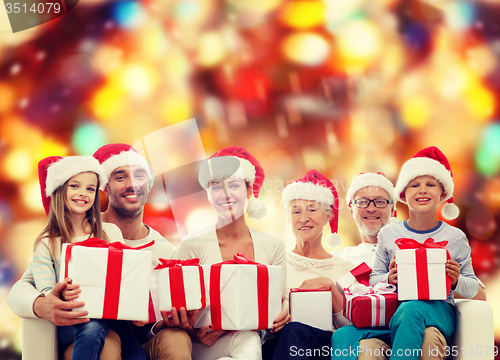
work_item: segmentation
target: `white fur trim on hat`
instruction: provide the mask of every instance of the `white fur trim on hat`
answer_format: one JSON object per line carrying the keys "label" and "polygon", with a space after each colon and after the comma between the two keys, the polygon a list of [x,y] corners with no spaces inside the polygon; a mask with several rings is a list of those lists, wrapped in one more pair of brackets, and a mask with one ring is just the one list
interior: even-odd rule
{"label": "white fur trim on hat", "polygon": [[320,185],[318,185],[308,182],[303,182],[297,181],[285,187],[282,193],[282,202],[285,208],[289,208],[290,202],[294,200],[311,200],[315,201],[320,202],[330,207],[334,202],[334,197],[332,193],[332,190]]}
{"label": "white fur trim on hat", "polygon": [[348,189],[346,199],[348,205],[353,200],[356,193],[360,190],[366,187],[379,187],[385,190],[388,194],[391,201],[395,204],[396,200],[394,190],[394,186],[391,181],[384,176],[377,173],[362,173],[355,178],[351,183]]}
{"label": "white fur trim on hat", "polygon": [[123,151],[118,154],[110,156],[109,158],[102,162],[102,166],[104,170],[104,174],[105,178],[101,184],[102,190],[108,182],[112,173],[118,168],[124,166],[139,166],[143,168],[146,172],[149,179],[148,184],[150,189],[153,186],[154,178],[151,167],[150,166],[146,159],[136,152],[134,151]]}
{"label": "white fur trim on hat", "polygon": [[105,175],[103,169],[98,160],[91,156],[66,156],[48,166],[47,175],[45,193],[47,197],[51,197],[54,191],[61,186],[72,177],[84,172],[93,172],[97,174],[101,183]]}
{"label": "white fur trim on hat", "polygon": [[454,186],[454,181],[449,171],[439,161],[425,157],[414,157],[406,162],[403,166],[396,184],[395,189],[396,198],[400,201],[406,204],[406,202],[401,198],[401,194],[412,180],[418,177],[427,175],[433,177],[441,183],[445,191],[446,195],[443,201],[447,200],[453,196]]}
{"label": "white fur trim on hat", "polygon": [[259,220],[264,217],[267,213],[267,209],[265,204],[261,201],[252,197],[251,197],[248,204],[246,211],[249,217],[252,218]]}
{"label": "white fur trim on hat", "polygon": [[[242,179],[251,183],[255,181],[256,170],[254,165],[246,159],[234,156],[222,156],[220,157],[213,157],[204,162],[200,170],[198,178],[200,185],[205,189],[207,189],[210,182],[214,180],[222,180],[231,177]],[[230,166],[223,169],[220,165],[224,158],[235,159],[239,161],[239,168],[235,169]],[[219,161],[219,165],[215,163]]]}

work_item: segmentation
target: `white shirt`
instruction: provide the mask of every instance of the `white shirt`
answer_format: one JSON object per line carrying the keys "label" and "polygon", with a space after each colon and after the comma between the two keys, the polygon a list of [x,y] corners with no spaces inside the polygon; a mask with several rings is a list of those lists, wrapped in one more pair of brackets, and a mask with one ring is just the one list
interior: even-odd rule
{"label": "white shirt", "polygon": [[375,261],[375,256],[377,248],[377,244],[373,244],[363,242],[357,246],[346,247],[336,250],[332,251],[331,254],[339,257],[344,260],[352,262],[356,266],[364,262],[372,269]]}

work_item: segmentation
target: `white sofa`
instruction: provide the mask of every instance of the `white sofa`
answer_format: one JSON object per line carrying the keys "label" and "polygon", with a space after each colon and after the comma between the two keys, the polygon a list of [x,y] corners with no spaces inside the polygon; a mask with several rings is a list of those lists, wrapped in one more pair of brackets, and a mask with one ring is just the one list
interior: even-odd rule
{"label": "white sofa", "polygon": [[[449,359],[462,360],[494,360],[493,352],[494,340],[492,307],[488,302],[475,300],[456,300],[455,310],[457,321],[455,334],[448,345],[450,354]],[[57,347],[57,339],[55,327],[53,324],[43,319],[22,319],[22,360],[58,360]]]}
{"label": "white sofa", "polygon": [[455,332],[449,344],[450,359],[463,360],[493,360],[494,341],[493,314],[491,305],[485,301],[461,299],[455,300],[456,328]]}

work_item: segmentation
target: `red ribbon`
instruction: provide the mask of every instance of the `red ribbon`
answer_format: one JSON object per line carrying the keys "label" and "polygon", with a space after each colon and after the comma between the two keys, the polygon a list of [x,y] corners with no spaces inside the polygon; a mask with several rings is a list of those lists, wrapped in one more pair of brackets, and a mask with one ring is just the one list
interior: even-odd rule
{"label": "red ribbon", "polygon": [[206,307],[205,285],[204,280],[203,269],[199,264],[199,260],[198,258],[182,260],[176,259],[165,259],[159,258],[160,264],[155,267],[154,270],[169,268],[170,290],[172,307],[174,307],[178,310],[182,307],[187,308],[186,302],[184,281],[183,277],[182,266],[198,266],[200,282],[201,302],[202,309]]}
{"label": "red ribbon", "polygon": [[351,270],[350,272],[355,278],[359,283],[364,285],[369,286],[369,282],[370,276],[372,269],[364,262],[363,262]]}
{"label": "red ribbon", "polygon": [[[443,241],[435,243],[433,238],[428,238],[422,243],[410,238],[400,238],[395,241],[396,245],[401,249],[415,249],[416,262],[417,272],[416,271],[417,280],[418,298],[422,300],[430,300],[429,285],[429,277],[427,263],[427,249],[433,249],[431,248],[446,249],[447,259],[451,259],[449,252],[445,247],[448,243],[448,241]],[[446,274],[446,283],[447,293],[449,293],[451,289],[451,278]]]}
{"label": "red ribbon", "polygon": [[313,289],[299,288],[292,288],[291,287],[290,292],[306,292],[323,291],[331,291],[331,287],[324,287],[320,288]]}
{"label": "red ribbon", "polygon": [[213,330],[222,330],[222,321],[221,298],[220,284],[221,270],[222,265],[234,264],[245,265],[253,265],[257,266],[257,289],[259,318],[258,323],[258,330],[263,330],[268,328],[268,324],[269,312],[268,308],[269,290],[269,275],[267,266],[250,260],[245,255],[237,253],[239,254],[234,255],[234,260],[225,261],[211,266],[210,283],[210,306],[212,325]]}
{"label": "red ribbon", "polygon": [[155,267],[154,270],[157,270],[165,268],[173,267],[177,265],[181,266],[194,265],[199,265],[199,259],[197,258],[184,260],[174,259],[165,259],[159,258],[160,264]]}
{"label": "red ribbon", "polygon": [[107,243],[106,241],[96,238],[91,238],[83,241],[70,244],[67,246],[65,256],[65,262],[64,277],[68,277],[68,266],[71,256],[71,251],[74,246],[79,246],[97,248],[108,248],[108,256],[106,277],[103,310],[102,319],[116,319],[118,315],[120,288],[121,290],[121,280],[123,260],[123,249],[135,250],[150,246],[155,242],[153,242],[137,248],[131,247],[120,242]]}

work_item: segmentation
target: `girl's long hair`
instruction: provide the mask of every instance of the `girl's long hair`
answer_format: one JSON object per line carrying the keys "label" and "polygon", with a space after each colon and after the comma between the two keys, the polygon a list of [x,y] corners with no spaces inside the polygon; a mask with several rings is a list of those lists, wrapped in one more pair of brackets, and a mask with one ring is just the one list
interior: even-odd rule
{"label": "girl's long hair", "polygon": [[[69,209],[66,204],[67,190],[69,178],[63,185],[54,191],[51,199],[48,217],[48,221],[46,226],[38,236],[35,241],[34,248],[42,238],[48,238],[53,254],[57,253],[55,248],[57,236],[61,238],[60,245],[64,243],[71,243],[73,228],[68,216]],[[93,205],[86,213],[86,219],[91,228],[90,235],[104,240],[109,243],[109,239],[103,230],[101,217],[99,195],[99,176]]]}

